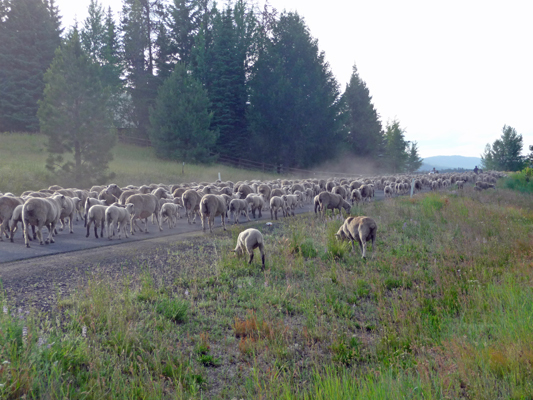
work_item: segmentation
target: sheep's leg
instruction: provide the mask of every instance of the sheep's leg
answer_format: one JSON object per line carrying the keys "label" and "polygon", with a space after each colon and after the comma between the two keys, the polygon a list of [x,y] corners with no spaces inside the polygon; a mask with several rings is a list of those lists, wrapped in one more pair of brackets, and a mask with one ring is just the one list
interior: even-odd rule
{"label": "sheep's leg", "polygon": [[260,207],[258,207],[259,213],[259,218],[262,218],[262,208]]}
{"label": "sheep's leg", "polygon": [[226,232],[226,228],[224,215],[221,216],[223,228]]}
{"label": "sheep's leg", "polygon": [[90,231],[91,221],[90,219],[87,223],[86,227],[87,229],[86,237],[88,238],[90,235]]}
{"label": "sheep's leg", "polygon": [[95,220],[94,226],[94,230],[95,238],[96,238],[100,237],[98,235],[98,226],[96,221]]}
{"label": "sheep's leg", "polygon": [[251,264],[254,257],[254,253],[252,249],[251,251],[248,251],[248,252],[250,256],[249,261],[248,263]]}
{"label": "sheep's leg", "polygon": [[27,220],[23,220],[23,225],[24,231],[23,231],[25,242],[25,246],[29,248],[30,247],[29,242],[29,221]]}

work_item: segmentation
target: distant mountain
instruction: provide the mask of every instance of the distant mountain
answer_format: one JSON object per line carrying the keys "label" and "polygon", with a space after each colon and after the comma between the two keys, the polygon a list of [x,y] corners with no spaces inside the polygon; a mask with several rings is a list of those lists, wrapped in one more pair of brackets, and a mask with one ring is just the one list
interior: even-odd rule
{"label": "distant mountain", "polygon": [[476,165],[481,168],[481,159],[476,157],[452,156],[435,156],[433,157],[428,157],[423,159],[423,163],[419,170],[424,171],[431,170],[434,168],[438,170],[449,169],[463,168],[464,169],[474,169]]}

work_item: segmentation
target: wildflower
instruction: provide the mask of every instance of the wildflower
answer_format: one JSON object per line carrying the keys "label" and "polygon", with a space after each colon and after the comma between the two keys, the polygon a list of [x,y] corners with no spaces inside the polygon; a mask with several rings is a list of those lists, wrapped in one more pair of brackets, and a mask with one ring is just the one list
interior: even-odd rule
{"label": "wildflower", "polygon": [[185,290],[185,293],[184,293],[187,298],[189,295],[189,294],[188,290]]}
{"label": "wildflower", "polygon": [[9,364],[11,363],[7,360],[6,360],[1,363],[4,365]]}
{"label": "wildflower", "polygon": [[44,339],[41,337],[38,338],[38,342],[37,344],[39,348],[44,344]]}
{"label": "wildflower", "polygon": [[28,333],[28,330],[26,326],[23,327],[22,335],[23,341],[25,341]]}
{"label": "wildflower", "polygon": [[82,337],[86,338],[87,331],[87,327],[84,325],[82,328]]}
{"label": "wildflower", "polygon": [[4,314],[8,314],[8,309],[6,305],[4,305],[3,308],[3,312]]}

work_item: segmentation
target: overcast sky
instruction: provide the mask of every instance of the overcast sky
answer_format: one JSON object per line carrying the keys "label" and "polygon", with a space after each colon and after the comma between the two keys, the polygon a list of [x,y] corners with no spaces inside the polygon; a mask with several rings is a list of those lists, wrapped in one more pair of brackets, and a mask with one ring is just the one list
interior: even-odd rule
{"label": "overcast sky", "polygon": [[[270,4],[278,10],[297,11],[304,19],[313,37],[317,39],[343,91],[351,75],[353,64],[357,66],[360,77],[365,81],[384,125],[395,118],[405,130],[406,139],[417,142],[421,157],[441,155],[456,155],[479,157],[487,143],[491,144],[501,136],[503,125],[511,125],[524,137],[524,154],[529,153],[528,146],[533,144],[533,22],[533,2],[522,0],[489,1],[455,0],[440,1],[388,0],[269,0]],[[71,26],[75,18],[81,23],[86,17],[89,0],[56,0],[66,26]],[[99,0],[106,8],[110,5],[117,15],[121,9],[122,0]]]}

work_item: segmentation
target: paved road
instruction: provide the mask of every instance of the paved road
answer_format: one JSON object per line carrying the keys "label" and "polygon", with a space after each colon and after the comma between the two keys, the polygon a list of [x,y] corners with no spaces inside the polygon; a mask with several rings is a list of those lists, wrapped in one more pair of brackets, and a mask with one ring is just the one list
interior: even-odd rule
{"label": "paved road", "polygon": [[[0,263],[4,263],[46,256],[91,249],[97,250],[99,247],[116,245],[155,238],[182,234],[201,231],[201,223],[198,217],[196,217],[197,224],[189,225],[186,218],[179,219],[175,228],[169,230],[167,224],[162,224],[163,231],[159,232],[156,226],[149,222],[149,234],[137,232],[133,237],[119,239],[115,238],[110,241],[107,237],[96,239],[94,236],[94,228],[91,227],[90,237],[86,239],[86,228],[83,227],[83,221],[78,221],[78,223],[73,225],[74,234],[69,234],[67,229],[55,236],[55,243],[44,245],[40,245],[35,241],[30,242],[30,248],[25,247],[21,231],[16,232],[13,244],[7,238],[0,242]],[[308,212],[313,212],[313,205],[305,205],[305,207],[296,209],[296,214],[300,214]],[[259,220],[267,222],[270,221],[270,211],[265,211]],[[384,195],[383,191],[375,191],[375,200],[380,200],[384,199]],[[220,225],[220,217],[214,218],[217,229]],[[45,239],[48,237],[48,232],[45,227],[42,234]],[[240,221],[242,222],[246,219],[241,216]],[[253,220],[252,216],[249,217]]]}

